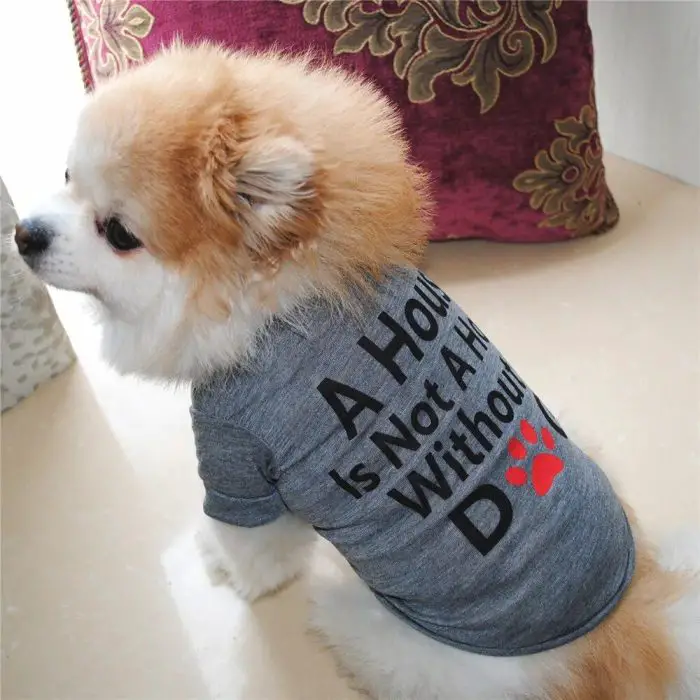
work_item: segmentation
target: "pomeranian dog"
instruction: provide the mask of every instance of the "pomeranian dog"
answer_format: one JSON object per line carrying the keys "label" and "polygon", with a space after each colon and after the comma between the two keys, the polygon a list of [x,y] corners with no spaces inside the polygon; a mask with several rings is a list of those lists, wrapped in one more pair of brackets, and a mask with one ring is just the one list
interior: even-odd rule
{"label": "pomeranian dog", "polygon": [[567,433],[481,330],[436,284],[416,269],[429,229],[430,209],[425,176],[410,159],[398,116],[387,100],[365,81],[309,59],[229,52],[209,45],[177,45],[98,88],[83,109],[68,160],[65,187],[18,225],[14,240],[27,265],[48,284],[90,295],[102,320],[104,357],[120,372],[192,384],[192,418],[206,513],[200,541],[207,560],[224,570],[236,591],[251,600],[277,589],[301,571],[318,533],[345,556],[357,576],[323,583],[312,592],[312,622],[358,685],[375,697],[388,699],[693,700],[700,698],[700,595],[691,546],[683,557],[657,556],[597,465],[568,438]]}

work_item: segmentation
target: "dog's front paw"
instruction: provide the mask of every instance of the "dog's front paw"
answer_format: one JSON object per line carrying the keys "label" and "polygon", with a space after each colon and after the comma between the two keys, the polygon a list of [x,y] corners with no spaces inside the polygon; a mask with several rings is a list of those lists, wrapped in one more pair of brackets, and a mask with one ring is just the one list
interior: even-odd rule
{"label": "dog's front paw", "polygon": [[235,568],[227,558],[211,527],[207,524],[199,528],[195,534],[195,540],[203,564],[208,577],[213,585],[231,584],[235,576],[234,572]]}
{"label": "dog's front paw", "polygon": [[199,529],[196,538],[205,568],[214,585],[225,583],[229,585],[245,600],[252,601],[277,590],[298,576],[306,561],[315,536],[312,529],[291,516],[284,516],[271,524],[253,528],[236,527],[206,518]]}

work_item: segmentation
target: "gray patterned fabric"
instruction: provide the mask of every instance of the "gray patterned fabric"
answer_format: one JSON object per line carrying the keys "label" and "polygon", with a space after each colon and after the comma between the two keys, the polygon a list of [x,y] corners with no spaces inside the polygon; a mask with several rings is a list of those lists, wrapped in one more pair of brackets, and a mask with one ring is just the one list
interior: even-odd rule
{"label": "gray patterned fabric", "polygon": [[0,406],[3,411],[15,405],[30,394],[42,383],[62,372],[75,361],[75,355],[64,329],[59,320],[47,291],[40,281],[31,274],[17,253],[12,237],[17,217],[12,201],[4,184],[0,178],[0,195],[1,199],[0,218],[1,231],[0,240],[0,330],[1,352],[0,358],[1,380]]}

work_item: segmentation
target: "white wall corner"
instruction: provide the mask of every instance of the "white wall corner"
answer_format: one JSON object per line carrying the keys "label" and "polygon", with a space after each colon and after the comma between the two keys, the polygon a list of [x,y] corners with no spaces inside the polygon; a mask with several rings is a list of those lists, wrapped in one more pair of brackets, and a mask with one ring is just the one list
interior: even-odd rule
{"label": "white wall corner", "polygon": [[589,18],[594,40],[597,95],[602,142],[605,150],[700,187],[700,2],[689,0],[590,0]]}

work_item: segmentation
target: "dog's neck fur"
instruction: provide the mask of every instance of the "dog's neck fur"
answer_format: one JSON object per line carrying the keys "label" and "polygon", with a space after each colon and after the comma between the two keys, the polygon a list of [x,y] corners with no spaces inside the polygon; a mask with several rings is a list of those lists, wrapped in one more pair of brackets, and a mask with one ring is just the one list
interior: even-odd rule
{"label": "dog's neck fur", "polygon": [[299,311],[313,299],[324,298],[337,307],[344,305],[338,282],[311,278],[298,266],[290,264],[282,267],[272,279],[254,281],[241,290],[233,292],[227,299],[231,310],[225,319],[214,319],[188,310],[192,300],[184,283],[169,285],[165,292],[170,302],[166,307],[161,300],[146,312],[134,317],[103,302],[97,302],[99,319],[103,328],[102,353],[106,361],[122,374],[133,374],[157,381],[181,383],[204,381],[215,372],[240,367],[254,356],[257,346],[274,319],[282,319],[298,325]]}

